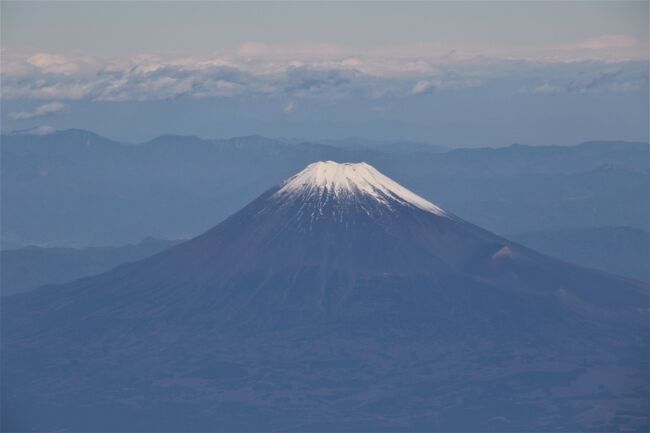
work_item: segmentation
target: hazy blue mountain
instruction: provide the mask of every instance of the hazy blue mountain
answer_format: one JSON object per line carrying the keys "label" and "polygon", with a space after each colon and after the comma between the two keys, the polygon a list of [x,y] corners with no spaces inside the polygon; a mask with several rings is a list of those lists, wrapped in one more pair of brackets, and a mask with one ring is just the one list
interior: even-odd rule
{"label": "hazy blue mountain", "polygon": [[121,264],[142,259],[162,251],[179,242],[178,241],[160,240],[148,238],[137,244],[118,247],[95,247],[83,249],[65,248],[45,248],[33,246],[12,250],[0,251],[0,267],[2,271],[0,277],[0,288],[2,296],[28,291],[40,286],[51,284],[60,284],[70,282],[80,278],[103,273]]}
{"label": "hazy blue mountain", "polygon": [[2,299],[2,430],[150,431],[648,431],[648,285],[554,260],[479,228],[417,196],[366,164],[344,165],[318,163],[272,189],[202,235],[146,259],[118,267],[101,275]]}
{"label": "hazy blue mountain", "polygon": [[2,157],[3,242],[13,246],[34,244],[43,246],[118,245],[134,241],[149,235],[159,238],[188,238],[224,218],[263,190],[265,185],[279,181],[299,167],[329,152],[327,156],[335,157],[343,151],[312,144],[298,146],[255,136],[224,140],[202,140],[195,137],[163,136],[139,145],[112,143],[90,133],[72,130],[45,136],[3,136]]}
{"label": "hazy blue mountain", "polygon": [[495,232],[506,233],[574,227],[628,226],[648,231],[649,220],[650,177],[648,169],[627,168],[605,165],[588,171],[572,173],[557,173],[519,174],[507,176],[487,175],[459,175],[455,184],[441,176],[439,183],[429,177],[419,181],[413,180],[411,184],[423,190],[424,184],[429,185],[427,196],[440,197],[439,201],[469,220],[478,223]]}
{"label": "hazy blue mountain", "polygon": [[318,140],[318,142],[332,146],[352,150],[374,150],[389,153],[437,153],[449,151],[449,147],[426,143],[403,140],[372,140],[360,137],[350,137],[350,138],[334,140],[332,139],[322,140]]}
{"label": "hazy blue mountain", "polygon": [[264,191],[267,185],[274,184],[313,161],[369,162],[425,197],[432,199],[459,215],[496,232],[507,233],[568,227],[628,226],[648,230],[649,202],[648,145],[643,143],[593,142],[570,147],[552,146],[535,147],[518,145],[492,149],[463,149],[446,152],[388,152],[366,148],[352,149],[320,144],[251,136],[220,140],[206,140],[195,137],[166,135],[138,145],[117,143],[85,131],[69,130],[47,135],[2,135],[2,241],[5,249],[29,245],[54,246],[120,245],[135,242],[145,236],[172,239],[192,237],[225,218]]}
{"label": "hazy blue mountain", "polygon": [[598,227],[600,228],[569,229],[541,231],[511,235],[511,239],[531,248],[560,259],[581,265],[632,278],[647,282],[650,280],[650,235],[645,231],[628,227]]}

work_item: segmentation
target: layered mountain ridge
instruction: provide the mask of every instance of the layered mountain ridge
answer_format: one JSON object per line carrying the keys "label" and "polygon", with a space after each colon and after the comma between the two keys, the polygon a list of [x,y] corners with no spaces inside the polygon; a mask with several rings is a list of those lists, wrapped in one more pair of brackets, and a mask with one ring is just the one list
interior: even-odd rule
{"label": "layered mountain ridge", "polygon": [[3,304],[3,400],[5,429],[57,428],[155,431],[256,430],[322,431],[505,430],[519,431],[647,429],[648,398],[648,285],[575,266],[546,257],[464,221],[405,188],[367,164],[340,164],[329,161],[316,163],[268,191],[206,233],[149,258],[73,283],[6,298]]}
{"label": "layered mountain ridge", "polygon": [[[80,247],[134,243],[146,236],[169,239],[187,239],[200,234],[236,211],[268,189],[313,162],[327,160],[358,162],[365,161],[425,198],[470,221],[499,234],[507,234],[568,227],[629,226],[648,231],[648,144],[619,142],[591,143],[574,146],[513,146],[496,148],[458,149],[445,152],[422,152],[411,146],[395,150],[393,141],[380,148],[372,147],[362,149],[251,136],[222,140],[213,140],[179,136],[163,136],[148,142],[133,145],[111,141],[86,131],[70,130],[44,136],[24,135],[2,135],[3,222],[1,238],[3,249],[34,245],[46,247]],[[611,164],[616,169],[596,170],[604,164]]]}

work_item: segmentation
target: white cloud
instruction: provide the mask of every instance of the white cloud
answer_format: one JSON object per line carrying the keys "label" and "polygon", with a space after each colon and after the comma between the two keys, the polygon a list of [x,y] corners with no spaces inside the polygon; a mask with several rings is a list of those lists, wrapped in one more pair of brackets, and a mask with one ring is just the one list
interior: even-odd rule
{"label": "white cloud", "polygon": [[24,120],[47,116],[53,115],[65,109],[67,105],[57,102],[53,102],[37,106],[33,111],[23,112],[13,112],[9,113],[9,117],[15,120]]}
{"label": "white cloud", "polygon": [[649,61],[649,48],[648,41],[642,41],[628,35],[606,34],[577,41],[568,42],[542,47],[524,52],[510,54],[510,58],[520,58],[543,62],[566,62],[593,61],[612,63],[630,61]]}
{"label": "white cloud", "polygon": [[[77,53],[64,56],[50,53],[22,54],[15,50],[3,50],[2,98],[11,99],[128,101],[161,100],[182,97],[194,98],[263,95],[276,95],[294,101],[299,98],[314,97],[332,100],[355,97],[374,99],[421,94],[480,86],[488,82],[501,79],[514,80],[530,74],[552,83],[559,89],[551,89],[541,84],[537,90],[523,84],[528,93],[551,93],[556,90],[576,89],[642,89],[647,87],[647,66],[630,85],[623,85],[618,77],[609,78],[610,86],[599,84],[607,79],[576,78],[576,74],[557,79],[556,70],[580,67],[593,72],[600,65],[611,63],[611,54],[637,50],[642,43],[621,35],[600,37],[562,46],[517,52],[498,52],[493,48],[449,46],[439,42],[370,48],[363,50],[329,44],[306,44],[270,45],[259,42],[247,43],[232,52],[217,53],[209,56],[170,56],[146,54],[125,58],[108,60],[88,57]],[[603,56],[608,60],[577,62],[569,61],[589,55],[593,57]],[[535,72],[552,70],[549,75]],[[574,79],[574,85],[567,86]]]}
{"label": "white cloud", "polygon": [[516,92],[521,93],[555,95],[563,93],[593,93],[614,92],[618,93],[647,91],[649,78],[647,71],[647,65],[638,64],[634,67],[629,65],[595,64],[591,63],[580,68],[576,68],[575,65],[568,65],[563,69],[548,69],[539,84],[524,84]]}
{"label": "white cloud", "polygon": [[552,85],[548,83],[544,83],[540,85],[535,87],[530,91],[531,93],[540,94],[555,94],[559,93],[561,89],[559,87]]}
{"label": "white cloud", "polygon": [[240,46],[237,53],[244,57],[257,57],[263,54],[268,51],[267,47],[264,43],[256,42],[247,42]]}
{"label": "white cloud", "polygon": [[52,134],[56,132],[56,130],[54,127],[46,125],[41,125],[31,129],[30,132],[31,134],[40,135],[48,135]]}
{"label": "white cloud", "polygon": [[39,135],[43,136],[52,134],[56,132],[56,130],[54,127],[46,125],[42,125],[31,128],[17,131],[13,131],[12,134],[17,135],[29,134],[30,135]]}
{"label": "white cloud", "polygon": [[639,45],[639,41],[635,38],[627,35],[602,35],[597,37],[586,39],[576,44],[576,47],[586,49],[596,50],[614,48],[627,48]]}
{"label": "white cloud", "polygon": [[68,61],[65,56],[56,54],[42,53],[37,53],[27,58],[27,63],[46,72],[60,74],[71,74],[76,72],[79,70],[79,66],[75,63]]}
{"label": "white cloud", "polygon": [[427,93],[431,93],[435,91],[435,88],[431,82],[426,80],[419,80],[414,86],[411,91],[411,95],[415,95]]}
{"label": "white cloud", "polygon": [[460,89],[464,88],[480,86],[483,82],[483,80],[469,74],[449,71],[437,71],[438,75],[431,78],[418,81],[411,90],[411,94],[415,95],[428,93],[432,93],[438,90]]}

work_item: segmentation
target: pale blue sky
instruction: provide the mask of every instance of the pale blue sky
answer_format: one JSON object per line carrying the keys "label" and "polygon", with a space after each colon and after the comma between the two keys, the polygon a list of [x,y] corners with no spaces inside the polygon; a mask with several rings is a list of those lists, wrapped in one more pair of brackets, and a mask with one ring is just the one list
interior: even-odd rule
{"label": "pale blue sky", "polygon": [[119,56],[147,52],[183,52],[191,54],[205,54],[233,48],[250,41],[270,43],[326,42],[362,48],[419,42],[444,41],[450,44],[497,44],[503,47],[525,47],[572,42],[608,34],[627,35],[643,41],[648,39],[648,2],[617,1],[613,2],[580,1],[568,2],[383,2],[282,2],[278,3],[262,2],[236,3],[214,2],[20,2],[2,1],[2,34],[4,47],[46,51],[68,52],[79,50],[101,56]]}

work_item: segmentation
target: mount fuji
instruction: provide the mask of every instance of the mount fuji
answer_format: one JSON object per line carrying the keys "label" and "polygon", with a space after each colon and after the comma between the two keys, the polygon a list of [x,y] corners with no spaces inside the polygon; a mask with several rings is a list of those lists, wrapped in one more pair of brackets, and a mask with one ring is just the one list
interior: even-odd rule
{"label": "mount fuji", "polygon": [[104,274],[3,299],[2,311],[2,430],[151,431],[472,431],[645,431],[649,428],[648,285],[565,263],[532,251],[464,221],[405,188],[367,164],[341,164],[329,161],[315,163],[264,194],[206,233],[146,259],[118,267]]}

